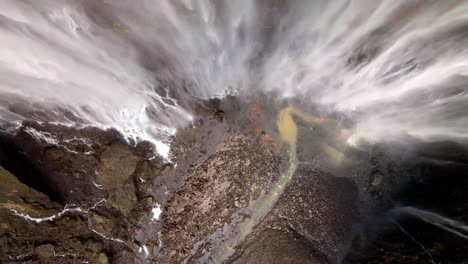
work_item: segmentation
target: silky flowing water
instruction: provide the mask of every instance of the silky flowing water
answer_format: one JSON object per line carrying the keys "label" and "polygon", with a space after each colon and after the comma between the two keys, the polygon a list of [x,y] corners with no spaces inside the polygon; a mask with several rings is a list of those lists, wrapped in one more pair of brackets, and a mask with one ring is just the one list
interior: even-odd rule
{"label": "silky flowing water", "polygon": [[[209,99],[235,95],[241,100],[260,93],[268,95],[281,106],[292,100],[325,116],[347,121],[347,131],[340,140],[351,147],[391,142],[406,143],[415,140],[421,142],[452,141],[463,145],[468,143],[468,33],[468,2],[457,0],[433,1],[383,0],[299,0],[295,1],[241,0],[230,1],[150,0],[129,1],[123,0],[65,0],[61,1],[39,0],[0,0],[0,125],[18,124],[26,120],[63,125],[80,128],[89,126],[117,130],[129,140],[152,142],[161,156],[171,159],[170,143],[179,128],[192,125],[197,106]],[[257,210],[240,226],[237,234],[215,250],[214,259],[221,261],[229,257],[234,249],[273,206],[296,170],[297,164],[296,150],[297,130],[294,117],[310,122],[325,122],[319,118],[308,116],[293,108],[285,108],[278,115],[278,128],[281,138],[289,147],[289,167],[259,204]],[[339,163],[345,157],[334,148],[326,147],[325,151]]]}
{"label": "silky flowing water", "polygon": [[272,95],[280,102],[292,99],[314,107],[324,114],[331,113],[353,121],[347,141],[350,145],[359,146],[361,142],[374,143],[411,138],[427,141],[446,140],[464,142],[468,140],[468,117],[465,110],[468,100],[468,36],[464,29],[468,23],[468,5],[466,1],[349,0],[283,1],[269,0],[209,1],[168,0],[152,1],[97,0],[93,1],[6,0],[0,2],[0,123],[8,123],[29,120],[57,123],[75,127],[92,126],[117,129],[129,139],[151,141],[156,145],[158,152],[166,158],[170,157],[170,139],[180,127],[189,126],[193,119],[193,107],[198,101],[229,95],[248,96],[257,90]]}

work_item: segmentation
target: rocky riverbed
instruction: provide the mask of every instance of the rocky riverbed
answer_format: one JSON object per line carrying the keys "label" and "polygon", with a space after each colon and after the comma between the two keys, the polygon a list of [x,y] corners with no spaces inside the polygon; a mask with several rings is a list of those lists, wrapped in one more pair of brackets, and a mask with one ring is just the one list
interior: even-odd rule
{"label": "rocky riverbed", "polygon": [[[58,125],[32,122],[5,125],[0,134],[0,263],[208,263],[219,262],[213,256],[221,245],[229,242],[244,224],[255,216],[263,198],[271,196],[275,185],[291,165],[290,150],[276,128],[277,116],[281,109],[262,100],[239,101],[235,98],[205,103],[197,111],[197,117],[191,126],[179,129],[172,142],[172,161],[166,161],[157,155],[157,151],[151,143],[127,141],[117,131],[92,128],[75,128]],[[431,261],[438,263],[461,263],[467,260],[465,240],[451,236],[428,225],[422,226],[414,219],[404,221],[386,214],[393,208],[406,204],[433,209],[461,221],[467,221],[467,196],[460,191],[468,185],[465,178],[456,178],[448,184],[435,174],[442,173],[456,177],[467,168],[464,148],[458,148],[460,155],[433,156],[433,150],[421,148],[421,153],[405,152],[400,147],[374,146],[359,150],[347,146],[340,138],[347,130],[335,121],[319,123],[313,115],[298,111],[292,120],[297,128],[297,166],[292,172],[291,179],[272,206],[234,248],[234,253],[226,256],[225,263],[420,263]],[[431,190],[444,200],[423,201]],[[448,159],[452,165],[429,165],[434,158],[439,160]],[[434,239],[434,234],[439,234],[440,240]],[[433,235],[422,235],[424,230]]]}

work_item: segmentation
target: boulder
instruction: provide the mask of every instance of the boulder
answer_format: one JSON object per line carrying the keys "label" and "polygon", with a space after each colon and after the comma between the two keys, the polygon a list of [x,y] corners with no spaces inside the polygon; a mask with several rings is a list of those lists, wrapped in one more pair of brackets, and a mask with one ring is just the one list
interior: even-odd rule
{"label": "boulder", "polygon": [[98,174],[97,177],[97,182],[105,188],[109,190],[119,187],[126,183],[135,170],[138,162],[140,158],[137,155],[133,154],[129,147],[121,143],[116,143],[111,145],[105,149],[101,156]]}
{"label": "boulder", "polygon": [[41,245],[37,247],[36,246],[35,252],[37,256],[41,259],[42,258],[50,258],[54,256],[55,252],[55,250],[54,245],[48,244],[44,244],[46,245]]}

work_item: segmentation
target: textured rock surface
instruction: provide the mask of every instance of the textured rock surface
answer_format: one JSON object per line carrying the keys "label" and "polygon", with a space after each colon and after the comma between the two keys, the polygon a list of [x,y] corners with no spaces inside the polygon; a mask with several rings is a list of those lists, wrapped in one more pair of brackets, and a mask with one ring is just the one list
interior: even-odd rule
{"label": "textured rock surface", "polygon": [[100,157],[100,162],[96,181],[104,187],[109,190],[120,187],[126,183],[135,171],[139,158],[137,155],[133,154],[130,148],[125,144],[121,143],[117,143],[106,147],[102,153]]}
{"label": "textured rock surface", "polygon": [[240,209],[249,207],[249,204],[256,200],[263,191],[267,190],[277,177],[279,159],[274,154],[273,148],[267,143],[263,143],[257,137],[234,133],[225,134],[225,139],[217,151],[199,166],[195,167],[185,183],[168,202],[166,206],[162,237],[165,248],[163,252],[169,254],[171,263],[179,263],[184,260],[190,260],[191,256],[207,252],[212,242],[212,234],[219,232],[221,237],[224,228],[235,220],[240,221],[244,216],[236,214]]}
{"label": "textured rock surface", "polygon": [[[207,262],[214,246],[227,239],[236,225],[249,218],[249,210],[258,198],[270,191],[272,185],[288,167],[287,150],[275,133],[277,108],[267,112],[259,101],[247,106],[230,97],[224,101],[200,106],[199,115],[190,127],[179,130],[172,144],[173,159],[170,164],[157,157],[152,145],[147,142],[127,142],[114,130],[103,131],[92,128],[77,129],[59,126],[26,122],[13,133],[11,129],[0,130],[0,263],[194,263]],[[426,261],[461,263],[467,259],[465,242],[413,218],[393,220],[385,211],[401,204],[434,210],[467,223],[466,180],[462,177],[467,165],[442,163],[454,159],[452,155],[440,157],[427,150],[420,156],[441,158],[443,162],[435,164],[424,160],[406,165],[407,153],[377,146],[364,151],[348,148],[336,138],[340,136],[338,125],[317,126],[296,120],[298,127],[298,167],[292,179],[274,207],[238,246],[227,263],[421,263]],[[458,150],[455,161],[463,160],[463,150]],[[448,182],[437,175],[444,175],[454,180]]]}
{"label": "textured rock surface", "polygon": [[1,248],[0,259],[1,263],[28,261],[32,263],[79,263],[88,261],[94,263],[117,263],[124,256],[131,255],[132,263],[137,259],[138,249],[133,247],[134,235],[141,221],[146,222],[154,204],[139,204],[143,180],[150,183],[163,169],[163,163],[158,158],[147,160],[148,152],[154,153],[151,146],[143,143],[131,148],[115,131],[103,131],[91,128],[79,130],[64,127],[26,123],[15,133],[1,133],[0,138],[0,161],[5,167],[0,167],[0,224],[1,228],[0,237]]}
{"label": "textured rock surface", "polygon": [[19,181],[15,176],[0,166],[0,208],[5,209],[15,210],[19,212],[23,212],[33,217],[43,217],[55,214],[61,210],[61,206],[59,203],[51,201],[46,195],[33,189]]}
{"label": "textured rock surface", "polygon": [[[237,255],[230,260],[234,263],[338,263],[343,259],[353,235],[353,224],[358,221],[357,194],[357,189],[351,180],[344,178],[339,178],[312,168],[308,165],[302,165],[296,172],[293,179],[289,184],[273,210],[267,215],[262,223],[247,238],[245,243],[240,248]],[[279,248],[283,249],[282,253],[276,252]]]}

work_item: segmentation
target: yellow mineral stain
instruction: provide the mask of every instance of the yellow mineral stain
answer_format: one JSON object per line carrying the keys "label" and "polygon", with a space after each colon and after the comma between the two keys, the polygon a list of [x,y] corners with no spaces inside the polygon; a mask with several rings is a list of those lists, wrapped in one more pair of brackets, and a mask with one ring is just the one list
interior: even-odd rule
{"label": "yellow mineral stain", "polygon": [[292,114],[306,122],[312,124],[323,124],[329,122],[330,122],[330,120],[325,118],[313,116],[314,115],[307,114],[295,108],[289,107],[287,107],[291,109],[291,114]]}
{"label": "yellow mineral stain", "polygon": [[[295,108],[290,108],[290,113],[295,116],[299,118],[305,122],[311,124],[316,124],[325,125],[330,132],[335,135],[334,141],[340,145],[343,145],[346,141],[350,133],[347,130],[339,128],[336,122],[326,118],[318,117],[311,115],[305,113]],[[342,165],[346,160],[345,154],[335,147],[330,145],[324,142],[322,145],[323,150],[327,155],[332,163],[337,166]],[[289,125],[285,123],[284,125]]]}
{"label": "yellow mineral stain", "polygon": [[[253,207],[250,217],[236,227],[234,234],[228,240],[221,243],[214,247],[212,252],[211,258],[214,263],[222,263],[235,253],[236,246],[242,242],[245,238],[268,212],[273,208],[276,202],[285,189],[287,185],[291,180],[297,168],[298,163],[296,149],[298,129],[293,117],[299,118],[305,122],[313,124],[324,124],[331,121],[327,119],[306,114],[299,110],[293,107],[286,107],[279,112],[277,121],[277,125],[281,140],[285,142],[289,147],[289,166],[287,170],[281,174],[277,182],[272,187],[269,193],[258,200]],[[335,148],[324,143],[324,150],[334,162],[341,163],[344,158],[344,154],[340,152]]]}
{"label": "yellow mineral stain", "polygon": [[215,247],[211,256],[214,263],[224,263],[231,255],[235,253],[235,247],[244,240],[247,235],[251,233],[253,229],[267,213],[271,210],[281,194],[282,194],[288,182],[292,179],[297,167],[296,145],[297,139],[297,127],[293,117],[294,114],[301,116],[302,113],[291,107],[283,108],[279,113],[277,123],[279,133],[282,140],[289,145],[289,167],[287,171],[281,174],[279,180],[273,186],[269,193],[257,201],[253,208],[252,213],[249,218],[248,218],[238,226],[234,234],[226,241]]}
{"label": "yellow mineral stain", "polygon": [[345,158],[344,154],[337,149],[327,144],[323,144],[323,148],[325,152],[328,156],[332,162],[332,163],[336,165],[340,165],[344,162]]}
{"label": "yellow mineral stain", "polygon": [[0,208],[11,209],[13,209],[21,213],[25,213],[26,214],[40,217],[41,216],[41,212],[38,210],[29,205],[25,204],[19,204],[9,201],[8,201],[4,203],[0,203]]}
{"label": "yellow mineral stain", "polygon": [[296,144],[297,138],[297,127],[293,119],[292,114],[294,112],[294,108],[289,107],[280,111],[277,124],[281,139],[291,146]]}

